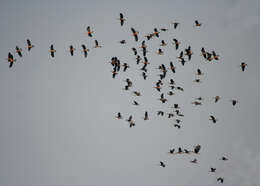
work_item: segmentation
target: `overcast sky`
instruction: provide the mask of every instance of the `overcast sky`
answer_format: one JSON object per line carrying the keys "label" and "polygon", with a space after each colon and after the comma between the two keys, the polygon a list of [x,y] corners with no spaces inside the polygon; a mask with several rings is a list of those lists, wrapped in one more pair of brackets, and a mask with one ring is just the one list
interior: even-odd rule
{"label": "overcast sky", "polygon": [[[259,174],[260,170],[260,124],[258,120],[260,105],[259,56],[260,0],[245,1],[241,0],[200,0],[196,2],[192,0],[131,1],[109,0],[111,1],[67,0],[60,1],[56,0],[1,0],[0,5],[0,59],[0,186],[99,186],[103,185],[116,186],[156,186],[160,185],[197,186],[218,186],[217,177],[224,177],[224,185],[235,186],[256,186],[260,184]],[[155,38],[147,42],[149,64],[146,82],[141,75],[141,65],[137,65],[131,47],[138,48],[145,35],[152,32],[155,27],[160,28],[164,27],[170,29],[160,34],[160,38]],[[158,66],[163,63],[168,67],[171,60],[177,67],[175,75],[168,71],[162,90],[169,102],[163,104],[157,99],[161,96],[153,87],[159,78]],[[173,103],[178,103],[184,115],[181,130],[173,127],[174,119],[156,116],[158,109],[170,113]],[[112,80],[111,65],[107,62],[115,55],[123,62],[127,62],[131,67],[125,72],[121,72]],[[198,144],[202,147],[199,155],[168,155],[169,149],[181,147],[191,149]],[[194,54],[192,60],[183,67],[176,59],[180,51],[190,45]],[[218,62],[206,62],[200,54],[201,46],[210,52],[214,50],[221,56]],[[165,94],[170,90],[166,83],[172,77],[178,85],[184,88],[184,93],[176,91],[176,95],[171,97]],[[6,61],[8,52],[13,53],[17,61],[10,70]],[[201,85],[193,82],[198,67],[204,72]],[[165,54],[161,57],[155,53],[163,39],[169,44],[163,48]],[[130,78],[134,85],[129,92],[123,90],[125,78]],[[133,115],[136,126],[131,129],[125,120],[129,115]],[[86,60],[81,52],[81,44],[86,44],[90,51]],[[171,42],[174,37],[181,41],[180,49],[176,52]],[[199,96],[204,98],[202,106],[195,106],[190,103]],[[139,31],[139,43],[135,42],[132,36],[131,27]],[[120,11],[126,16],[125,26],[121,27],[118,20]],[[26,39],[30,39],[35,47],[29,52],[25,49]],[[51,58],[48,50],[52,43],[57,51],[55,58]],[[22,58],[14,54],[16,45],[24,49]],[[87,37],[86,26],[90,26],[94,31],[93,38]],[[69,53],[69,45],[76,47],[75,56],[71,57]],[[242,73],[239,65],[244,61],[249,65]],[[209,119],[209,115],[214,115],[218,120],[214,126]],[[200,28],[194,28],[195,18],[203,23]],[[123,116],[124,120],[118,120],[114,117],[119,110]],[[175,31],[170,21],[176,21],[181,23]],[[94,49],[94,38],[98,40],[102,48]],[[150,121],[143,120],[145,110],[149,112]],[[136,97],[131,93],[136,90],[142,93],[142,97]],[[214,104],[213,96],[221,96],[220,102]],[[239,101],[235,108],[231,104],[231,98]],[[216,173],[209,173],[210,167],[217,167]],[[224,162],[218,159],[225,155],[229,160]],[[127,45],[121,45],[118,41],[126,39]],[[199,159],[197,164],[189,163],[194,158]],[[165,162],[166,168],[159,167],[160,161]],[[132,105],[133,100],[137,100],[141,106]],[[140,48],[137,53],[142,54]]]}

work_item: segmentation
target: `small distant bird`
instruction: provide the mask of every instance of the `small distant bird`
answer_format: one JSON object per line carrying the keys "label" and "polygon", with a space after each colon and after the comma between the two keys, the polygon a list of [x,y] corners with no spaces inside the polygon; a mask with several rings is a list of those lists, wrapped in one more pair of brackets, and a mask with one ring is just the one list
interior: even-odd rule
{"label": "small distant bird", "polygon": [[116,118],[118,119],[122,119],[121,113],[119,112],[118,111]]}
{"label": "small distant bird", "polygon": [[83,50],[82,51],[84,54],[85,59],[86,58],[88,54],[89,51],[90,50],[85,47],[87,46],[83,44],[81,45]]}
{"label": "small distant bird", "polygon": [[[139,64],[142,59],[141,58],[138,54],[136,58],[136,63]],[[136,53],[137,53],[137,52],[136,51]]]}
{"label": "small distant bird", "polygon": [[147,47],[145,43],[145,40],[143,40],[141,44],[140,48],[146,48]]}
{"label": "small distant bird", "polygon": [[189,154],[191,152],[189,150],[185,149],[184,148],[184,153]]}
{"label": "small distant bird", "polygon": [[217,119],[212,115],[210,115],[210,119],[208,120],[210,120],[214,123],[218,122],[217,121]]}
{"label": "small distant bird", "polygon": [[160,166],[164,168],[166,167],[165,163],[161,161],[160,162]]}
{"label": "small distant bird", "polygon": [[148,38],[146,39],[149,40],[153,37],[153,34],[148,34],[144,37]]}
{"label": "small distant bird", "polygon": [[135,122],[131,121],[129,124],[129,126],[130,128],[135,126]]}
{"label": "small distant bird", "polygon": [[195,101],[191,103],[197,106],[198,105],[202,105],[202,103],[197,101]]}
{"label": "small distant bird", "polygon": [[201,101],[204,99],[202,97],[198,97],[197,99],[196,97],[196,100]]}
{"label": "small distant bird", "polygon": [[222,156],[220,160],[227,161],[228,159],[227,158],[223,156],[223,158]]}
{"label": "small distant bird", "polygon": [[122,67],[123,66],[124,67],[123,71],[124,73],[127,69],[127,68],[131,67],[126,63],[123,63]]}
{"label": "small distant bird", "polygon": [[161,33],[156,29],[158,28],[154,28],[154,32],[153,35],[156,35],[154,36],[159,37],[159,33]]}
{"label": "small distant bird", "polygon": [[133,93],[137,96],[141,96],[141,93],[137,91],[133,91]]}
{"label": "small distant bird", "polygon": [[[134,53],[134,55],[137,55],[137,51],[136,48],[132,48],[132,49]],[[140,57],[140,56],[139,55],[139,57]]]}
{"label": "small distant bird", "polygon": [[164,32],[168,31],[168,29],[166,28],[161,28],[160,30]]}
{"label": "small distant bird", "polygon": [[155,87],[152,88],[155,88],[159,93],[161,89],[161,88],[160,84],[157,82]]}
{"label": "small distant bird", "polygon": [[164,53],[160,47],[157,52],[158,55],[163,55]]}
{"label": "small distant bird", "polygon": [[170,71],[171,69],[173,73],[177,72],[175,71],[176,67],[174,66],[172,60],[170,63]]}
{"label": "small distant bird", "polygon": [[201,146],[199,144],[195,146],[194,151],[195,154],[198,154],[201,148]]}
{"label": "small distant bird", "polygon": [[74,54],[74,52],[75,48],[71,45],[70,44],[69,50],[72,57]]}
{"label": "small distant bird", "polygon": [[189,162],[193,163],[197,163],[197,159],[195,158],[191,161]]}
{"label": "small distant bird", "polygon": [[119,41],[120,44],[126,44],[126,41],[124,40]]}
{"label": "small distant bird", "polygon": [[203,24],[198,22],[200,21],[196,20],[195,20],[195,27],[199,27]]}
{"label": "small distant bird", "polygon": [[139,106],[138,105],[140,104],[138,102],[134,101],[133,100],[133,105]]}
{"label": "small distant bird", "polygon": [[181,60],[182,58],[183,60],[183,52],[182,50],[177,58]]}
{"label": "small distant bird", "polygon": [[159,100],[163,103],[164,103],[168,100],[165,98],[164,97],[164,93],[162,93]]}
{"label": "small distant bird", "polygon": [[125,121],[130,122],[132,121],[132,116],[131,114],[127,120]]}
{"label": "small distant bird", "polygon": [[174,120],[178,123],[180,123],[182,121],[179,119]]}
{"label": "small distant bird", "polygon": [[13,56],[9,51],[8,55],[8,59],[7,59],[9,63],[9,68],[11,68],[12,67],[14,62],[16,61],[16,58],[15,60]]}
{"label": "small distant bird", "polygon": [[93,32],[94,33],[91,29],[89,25],[86,30],[87,30],[87,33],[89,37],[92,37]]}
{"label": "small distant bird", "polygon": [[22,49],[17,46],[16,47],[16,53],[20,56],[18,57],[22,57]]}
{"label": "small distant bird", "polygon": [[248,66],[246,63],[242,62],[240,66],[241,66],[241,70],[244,71],[245,71],[245,67]]}
{"label": "small distant bird", "polygon": [[216,168],[212,168],[211,166],[210,171],[211,172],[215,172],[216,170]]}
{"label": "small distant bird", "polygon": [[181,127],[181,126],[177,124],[174,124],[174,127],[177,127],[179,130]]}
{"label": "small distant bird", "polygon": [[144,120],[149,120],[148,113],[146,110]]}
{"label": "small distant bird", "polygon": [[162,111],[158,111],[157,113],[158,117],[159,115],[163,116],[164,114],[164,112]]}
{"label": "small distant bird", "polygon": [[170,118],[174,117],[174,114],[172,113],[168,113],[168,118]]}
{"label": "small distant bird", "polygon": [[56,50],[55,50],[53,45],[51,45],[50,48],[49,52],[51,53],[51,57],[55,58],[54,57],[54,53],[55,55]]}
{"label": "small distant bird", "polygon": [[181,23],[176,22],[172,22],[170,23],[174,25],[174,29],[178,28],[176,27]]}
{"label": "small distant bird", "polygon": [[184,152],[182,150],[181,147],[178,148],[178,153],[180,154]]}
{"label": "small distant bird", "polygon": [[173,44],[175,45],[175,49],[178,50],[180,43],[176,38],[173,39],[174,43]]}
{"label": "small distant bird", "polygon": [[[177,115],[177,116],[184,117],[184,115],[180,113],[180,111],[179,110],[175,110],[175,111]],[[177,121],[177,120],[176,119],[176,121]]]}
{"label": "small distant bird", "polygon": [[29,52],[34,46],[35,45],[32,45],[30,40],[28,38],[27,41],[27,48]]}
{"label": "small distant bird", "polygon": [[201,49],[201,54],[206,60],[207,58],[207,54],[203,46]]}
{"label": "small distant bird", "polygon": [[123,90],[129,90],[129,86],[127,85],[126,85]]}
{"label": "small distant bird", "polygon": [[172,154],[174,154],[175,149],[173,148],[174,149],[170,149],[169,153]]}
{"label": "small distant bird", "polygon": [[217,103],[219,101],[220,97],[221,96],[215,96],[214,99],[215,99],[215,103]]}
{"label": "small distant bird", "polygon": [[220,177],[218,177],[217,180],[218,182],[223,183],[224,182],[224,178]]}
{"label": "small distant bird", "polygon": [[144,80],[146,80],[147,76],[145,72],[142,72],[142,77],[143,75]]}
{"label": "small distant bird", "polygon": [[171,96],[175,94],[171,91],[170,90],[167,94]]}
{"label": "small distant bird", "polygon": [[119,17],[120,23],[120,25],[123,26],[124,22],[125,20],[126,22],[126,20],[123,15],[124,14],[120,13],[120,19]]}
{"label": "small distant bird", "polygon": [[239,102],[237,100],[233,99],[231,101],[233,106],[234,106]]}
{"label": "small distant bird", "polygon": [[213,123],[216,123],[217,119],[212,115],[210,115],[210,121],[211,119]]}
{"label": "small distant bird", "polygon": [[213,58],[216,60],[219,60],[219,55],[216,54],[215,51],[212,51]]}
{"label": "small distant bird", "polygon": [[185,51],[186,53],[184,54],[188,56],[188,60],[191,60],[191,57],[193,53],[191,49],[191,46],[188,46],[187,50],[186,48]]}
{"label": "small distant bird", "polygon": [[138,32],[133,28],[131,28],[131,30],[135,39],[135,41],[138,41],[138,36],[139,32]]}
{"label": "small distant bird", "polygon": [[168,44],[163,40],[161,40],[161,42],[160,46],[166,46]]}
{"label": "small distant bird", "polygon": [[[118,73],[117,73],[115,69],[112,71],[112,78],[114,79]],[[116,66],[115,65],[115,67],[116,67]]]}
{"label": "small distant bird", "polygon": [[99,44],[97,40],[95,40],[95,44],[94,48],[101,48],[103,46],[99,45]]}
{"label": "small distant bird", "polygon": [[175,109],[179,109],[179,107],[180,109],[179,104],[174,104],[173,108]]}
{"label": "small distant bird", "polygon": [[195,79],[194,82],[199,83],[201,83],[201,80],[199,79]]}
{"label": "small distant bird", "polygon": [[197,69],[197,71],[196,75],[200,76],[203,75],[202,71],[199,69]]}
{"label": "small distant bird", "polygon": [[181,87],[176,87],[178,90],[183,91],[185,90]]}

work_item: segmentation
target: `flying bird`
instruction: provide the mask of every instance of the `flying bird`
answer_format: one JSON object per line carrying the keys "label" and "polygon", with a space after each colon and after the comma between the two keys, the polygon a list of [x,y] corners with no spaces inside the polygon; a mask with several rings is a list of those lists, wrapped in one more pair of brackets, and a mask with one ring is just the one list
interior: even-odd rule
{"label": "flying bird", "polygon": [[89,48],[88,50],[84,44],[83,44],[81,45],[83,50],[82,51],[84,54],[85,59],[86,58],[88,54],[89,50]]}
{"label": "flying bird", "polygon": [[133,28],[131,28],[131,30],[135,39],[135,41],[138,41],[138,36],[139,32],[138,32]]}
{"label": "flying bird", "polygon": [[215,99],[215,103],[216,103],[220,100],[220,96],[215,96],[214,99]]}
{"label": "flying bird", "polygon": [[181,127],[181,126],[177,124],[174,124],[174,127],[177,127],[179,130]]}
{"label": "flying bird", "polygon": [[[137,51],[136,48],[132,48],[132,50],[134,53],[134,55],[137,55]],[[140,56],[139,55],[139,57],[140,57]]]}
{"label": "flying bird", "polygon": [[87,30],[87,33],[89,37],[92,37],[93,32],[94,33],[91,29],[89,25],[86,30]]}
{"label": "flying bird", "polygon": [[120,13],[120,19],[119,17],[120,23],[120,25],[123,26],[123,25],[126,20],[123,15],[124,14]]}
{"label": "flying bird", "polygon": [[20,48],[18,47],[20,46],[16,46],[16,53],[20,56],[18,57],[22,57],[22,49]]}
{"label": "flying bird", "polygon": [[149,120],[148,113],[146,110],[144,120]]}
{"label": "flying bird", "polygon": [[224,182],[224,178],[220,177],[218,177],[217,180],[218,182],[223,183]]}
{"label": "flying bird", "polygon": [[217,119],[212,115],[210,115],[210,121],[211,119],[213,123],[216,123]]}
{"label": "flying bird", "polygon": [[154,32],[153,35],[156,35],[154,36],[159,37],[159,33],[161,33],[156,29],[158,28],[154,28]]}
{"label": "flying bird", "polygon": [[55,55],[54,55],[56,51],[54,48],[53,43],[50,47],[49,53],[50,52],[52,58],[54,58]]}
{"label": "flying bird", "polygon": [[173,148],[174,149],[170,149],[169,152],[170,154],[174,154],[175,149]]}
{"label": "flying bird", "polygon": [[8,55],[8,59],[7,59],[9,63],[9,68],[11,68],[12,67],[14,62],[16,61],[16,58],[15,60],[13,56],[9,51]]}
{"label": "flying bird", "polygon": [[231,101],[233,106],[235,106],[238,102],[238,101],[234,99],[232,100]]}
{"label": "flying bird", "polygon": [[248,66],[245,62],[242,62],[240,66],[242,71],[245,71],[245,67]]}
{"label": "flying bird", "polygon": [[[173,45],[175,45],[175,49],[178,50],[180,43],[175,37],[173,40],[174,41]],[[181,57],[182,57],[182,56],[181,55]]]}
{"label": "flying bird", "polygon": [[116,118],[118,119],[122,119],[121,113],[119,112],[118,111]]}
{"label": "flying bird", "polygon": [[94,48],[101,48],[103,46],[99,45],[99,44],[97,40],[95,40],[95,44]]}
{"label": "flying bird", "polygon": [[138,105],[140,104],[138,102],[134,101],[133,100],[133,105],[139,106]]}
{"label": "flying bird", "polygon": [[69,48],[69,50],[72,57],[74,54],[75,49],[71,44]]}
{"label": "flying bird", "polygon": [[161,161],[160,162],[160,166],[164,168],[166,167],[165,163]]}
{"label": "flying bird", "polygon": [[201,23],[197,20],[195,20],[195,27],[199,27],[203,24]]}
{"label": "flying bird", "polygon": [[195,146],[194,151],[195,154],[198,154],[201,148],[201,146],[199,144]]}
{"label": "flying bird", "polygon": [[223,158],[222,156],[220,160],[227,161],[228,159],[227,158],[223,156]]}
{"label": "flying bird", "polygon": [[189,162],[193,163],[197,163],[197,159],[195,158],[191,161]]}
{"label": "flying bird", "polygon": [[171,22],[172,25],[173,23],[174,29],[178,28],[176,27],[181,23],[175,22]]}
{"label": "flying bird", "polygon": [[30,40],[28,38],[27,41],[27,48],[29,52],[34,46],[35,45],[32,45]]}
{"label": "flying bird", "polygon": [[121,44],[126,44],[126,40],[122,40],[118,42]]}

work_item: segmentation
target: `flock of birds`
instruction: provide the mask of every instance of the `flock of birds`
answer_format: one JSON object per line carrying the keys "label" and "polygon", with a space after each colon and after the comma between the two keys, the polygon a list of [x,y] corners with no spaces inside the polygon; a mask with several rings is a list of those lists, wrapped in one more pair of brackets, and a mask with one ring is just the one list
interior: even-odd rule
{"label": "flock of birds", "polygon": [[[176,73],[176,67],[172,61],[169,62],[169,66],[168,69],[164,63],[158,66],[159,73],[159,78],[153,87],[156,91],[160,93],[160,97],[158,99],[163,104],[170,100],[164,95],[174,96],[177,91],[183,92],[184,88],[176,84],[173,78],[170,78],[167,83],[164,82],[169,71],[172,75]],[[147,43],[154,38],[160,38],[160,35],[168,31],[168,28],[161,28],[159,29],[155,28],[152,32],[146,35],[140,46],[142,53],[142,57],[138,54],[138,50],[134,47],[131,47],[136,60],[136,65],[143,64],[141,68],[143,80],[146,80],[148,76],[147,74],[150,63],[147,54]],[[193,52],[190,45],[180,52],[180,47],[181,42],[176,38],[173,38],[171,43],[176,51],[179,51],[179,55],[177,58],[177,62],[183,66],[192,59]],[[181,122],[184,115],[180,108],[180,105],[175,103],[172,107],[172,112],[168,113],[161,110],[157,111],[157,116],[167,116],[167,118],[174,118],[175,123],[172,125],[178,129],[182,128]],[[126,63],[121,63],[119,58],[114,56],[109,62],[112,66],[112,77],[114,80],[122,68],[125,73],[130,67],[130,65]],[[170,149],[168,153],[172,155],[179,154],[198,154],[201,149],[201,145],[197,144],[192,150],[190,150],[179,147],[175,150],[174,148]],[[206,51],[204,47],[201,47],[201,55],[203,59],[209,62],[214,60],[217,61],[221,58],[215,51]],[[164,55],[163,47],[169,44],[164,40],[160,40],[160,47],[155,53],[159,55]],[[17,60],[10,51],[7,60],[9,63],[9,68],[13,67],[13,65]],[[193,81],[196,83],[201,83],[200,77],[204,75],[202,71],[199,67],[196,71],[197,78]],[[139,32],[132,27],[131,30],[134,41],[139,42]],[[125,80],[126,84],[123,89],[127,91],[133,86],[133,82],[128,78]],[[135,122],[131,114],[126,120],[128,123],[130,128],[135,127]],[[198,105],[202,105],[203,98],[198,96],[191,104]],[[81,46],[85,58],[87,58],[89,50],[86,45],[82,44]],[[15,47],[15,52],[19,57],[23,57],[23,50],[18,46]],[[50,56],[54,59],[56,51],[53,44],[49,48]],[[120,13],[119,21],[121,26],[124,26],[126,20],[123,14]],[[26,48],[29,52],[34,46],[29,39],[27,39],[27,44]],[[93,37],[94,31],[88,26],[86,30],[89,37]],[[161,92],[164,84],[169,86],[170,90],[166,93]],[[210,115],[209,118],[214,125],[218,120],[214,115]],[[173,29],[177,29],[181,23],[178,22],[171,22]],[[194,27],[198,28],[202,26],[202,23],[195,19]],[[93,48],[100,48],[102,47],[97,40],[93,40],[95,44]],[[240,65],[241,70],[245,71],[247,64],[243,61]],[[71,44],[69,48],[70,55],[73,56],[75,49]],[[143,119],[145,120],[149,120],[149,115],[148,111],[145,111]],[[123,119],[121,112],[118,112],[115,117],[120,120]],[[138,91],[131,92],[136,96],[142,96],[142,93]],[[219,96],[214,96],[214,102],[216,103],[222,98]],[[237,104],[239,100],[232,99],[231,102],[234,107]],[[217,181],[223,183],[225,179],[222,177],[216,177]],[[159,165],[164,168],[166,167],[166,163],[160,160]],[[217,171],[215,167],[210,167],[209,171],[213,173]],[[127,44],[125,39],[118,42],[123,45]],[[132,104],[136,106],[140,105],[135,99]],[[194,158],[190,163],[198,163],[197,158]],[[229,159],[223,156],[219,160],[226,161]]]}

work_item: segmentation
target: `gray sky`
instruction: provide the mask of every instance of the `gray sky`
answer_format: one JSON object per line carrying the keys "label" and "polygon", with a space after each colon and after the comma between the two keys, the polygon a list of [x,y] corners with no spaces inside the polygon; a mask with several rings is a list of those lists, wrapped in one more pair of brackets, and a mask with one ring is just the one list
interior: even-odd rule
{"label": "gray sky", "polygon": [[[0,47],[0,132],[0,186],[83,186],[118,185],[155,186],[159,185],[200,186],[218,185],[216,178],[222,176],[225,180],[224,184],[232,186],[256,186],[260,184],[260,179],[257,174],[260,170],[260,153],[259,136],[260,126],[258,120],[260,105],[259,59],[260,1],[256,0],[246,1],[241,0],[197,1],[129,1],[79,1],[1,0],[0,5],[1,42]],[[152,64],[148,68],[148,78],[145,82],[141,76],[141,65],[137,66],[131,48],[140,46],[131,36],[131,26],[139,31],[140,41],[155,28],[167,27],[169,31],[161,34],[159,39],[155,38],[147,43],[149,52],[148,57]],[[176,76],[168,71],[166,81],[172,77],[185,91],[168,98],[169,102],[163,105],[158,99],[160,95],[153,87],[158,78],[159,71],[154,68],[163,63],[168,66],[170,60],[177,66]],[[183,67],[175,60],[180,51],[176,52],[171,44],[163,48],[165,55],[159,56],[155,54],[162,38],[169,43],[174,38],[181,40],[181,50],[191,45],[194,54],[191,61]],[[173,120],[156,116],[158,110],[169,111],[174,102],[180,105],[185,116],[180,131],[172,126]],[[27,37],[36,46],[29,52],[23,51],[24,55],[21,59],[16,55],[17,61],[10,70],[5,60],[9,51],[14,53],[15,46],[25,47]],[[123,62],[127,62],[131,67],[126,73],[120,72],[116,79],[111,78],[111,66],[107,62],[115,55]],[[172,156],[167,153],[170,148],[181,147],[191,149],[197,144],[202,144],[200,155],[186,155]],[[201,46],[210,51],[215,50],[220,56],[220,61],[216,63],[206,63],[200,55]],[[126,121],[115,119],[115,114],[120,111],[125,119],[132,113],[137,126],[130,129]],[[129,93],[122,90],[125,77],[133,80],[134,86]],[[197,68],[201,69],[204,74],[200,85],[193,82]],[[91,50],[88,57],[84,60],[80,45],[85,43]],[[198,96],[204,97],[203,105],[196,107],[190,103]],[[117,19],[122,11],[127,20],[122,28]],[[94,29],[94,38],[89,38],[85,32],[88,25]],[[51,58],[48,51],[52,43],[57,51],[55,58]],[[245,72],[241,72],[239,65],[243,60],[249,65]],[[72,44],[76,49],[74,58],[69,55],[68,48]],[[201,28],[197,29],[193,27],[195,18],[203,23]],[[177,21],[181,23],[176,31],[170,25],[170,21]],[[93,49],[95,38],[104,46],[100,49]],[[130,92],[135,90],[142,92],[143,96],[137,98]],[[213,125],[209,118],[211,114],[218,118],[217,124]],[[147,109],[151,119],[144,122],[142,118]],[[217,95],[223,98],[215,105],[212,98]],[[238,106],[232,107],[230,99],[238,99]],[[208,172],[211,166],[216,167],[218,171],[214,174]],[[140,106],[136,107],[131,104],[134,99],[140,102]],[[159,161],[166,162],[166,168],[158,167]],[[218,160],[223,156],[229,157],[229,161],[225,162]],[[117,42],[123,39],[127,41],[127,45],[121,45]],[[189,163],[194,158],[198,158],[198,164]],[[168,92],[168,88],[164,87],[163,92]]]}

